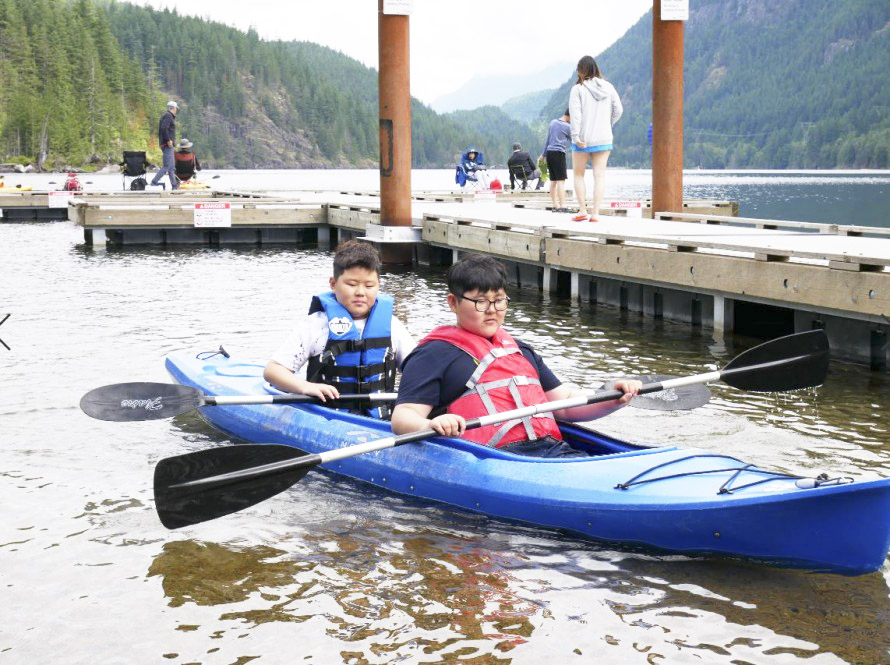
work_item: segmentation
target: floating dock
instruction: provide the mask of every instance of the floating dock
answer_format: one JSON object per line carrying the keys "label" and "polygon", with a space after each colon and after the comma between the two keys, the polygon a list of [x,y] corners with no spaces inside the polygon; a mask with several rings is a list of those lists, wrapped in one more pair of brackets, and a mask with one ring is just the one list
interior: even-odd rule
{"label": "floating dock", "polygon": [[222,197],[206,192],[90,195],[71,198],[67,211],[69,218],[83,228],[86,243],[94,247],[140,245],[210,244],[327,243],[350,237],[364,237],[376,243],[412,243],[416,263],[447,266],[464,252],[483,252],[504,260],[513,286],[541,290],[583,302],[606,304],[647,316],[755,336],[770,337],[819,327],[827,331],[835,356],[869,364],[876,369],[887,369],[890,323],[890,229],[746,218],[724,213],[738,210],[733,203],[716,201],[686,202],[682,213],[654,212],[654,219],[643,216],[652,209],[647,201],[607,201],[599,223],[572,222],[570,214],[552,212],[547,194],[530,192],[454,194],[419,193],[413,196],[411,228],[380,225],[380,201],[374,192],[300,192],[283,198],[233,191]]}
{"label": "floating dock", "polygon": [[180,200],[202,196],[206,198],[257,196],[256,194],[248,195],[243,193],[215,192],[204,190],[179,190],[175,192],[165,192],[161,190],[133,192],[129,191],[77,192],[55,191],[17,191],[13,188],[1,188],[0,193],[0,222],[43,221],[60,221],[68,218],[67,210],[70,203],[89,198],[92,202],[131,199],[144,202],[175,197]]}
{"label": "floating dock", "polygon": [[535,288],[592,303],[605,303],[649,316],[757,336],[771,337],[816,328],[826,329],[835,356],[868,363],[876,369],[886,369],[890,323],[890,229],[883,229],[692,214],[658,213],[655,220],[603,216],[598,224],[549,221],[546,213],[519,215],[476,206],[476,210],[427,211],[423,217],[423,239],[430,245],[452,253],[451,261],[461,252],[482,252],[501,257],[512,268],[512,281],[519,286]]}

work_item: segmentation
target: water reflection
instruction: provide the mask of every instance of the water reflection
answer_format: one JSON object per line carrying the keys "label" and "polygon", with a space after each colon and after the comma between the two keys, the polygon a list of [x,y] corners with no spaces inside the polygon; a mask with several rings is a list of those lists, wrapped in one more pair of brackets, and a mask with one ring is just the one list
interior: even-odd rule
{"label": "water reflection", "polygon": [[[214,605],[229,604],[243,601],[263,588],[271,588],[292,583],[301,566],[294,560],[283,558],[285,552],[266,546],[235,548],[216,543],[204,543],[192,540],[180,540],[164,543],[161,553],[154,559],[148,572],[148,577],[161,576],[163,589],[171,607],[179,607],[187,603],[202,605]],[[263,617],[256,617],[255,622],[261,621]]]}
{"label": "water reflection", "polygon": [[[704,649],[746,661],[787,653],[806,658],[824,652],[841,654],[857,663],[879,663],[887,654],[890,642],[883,623],[890,606],[883,581],[878,574],[854,580],[833,576],[823,576],[744,565],[729,566],[703,561],[674,562],[669,580],[662,578],[664,567],[646,560],[626,561],[622,567],[647,593],[639,594],[643,599],[612,607],[628,625],[639,622],[649,627],[660,627],[670,638],[671,643],[682,649]],[[712,642],[702,639],[707,636],[689,628],[703,621],[715,627],[723,625],[727,632],[734,629],[736,637],[727,642],[725,632],[715,628]],[[849,644],[855,631],[857,645]]]}
{"label": "water reflection", "polygon": [[879,574],[853,579],[737,564],[614,551],[560,537],[544,538],[534,530],[480,519],[473,525],[445,518],[431,528],[424,516],[384,500],[385,518],[395,506],[399,527],[362,515],[360,529],[326,530],[302,534],[299,553],[284,542],[278,546],[229,544],[184,540],[166,543],[149,568],[148,577],[160,576],[169,607],[212,606],[224,610],[207,625],[181,624],[179,630],[225,632],[238,625],[245,630],[265,624],[311,624],[336,644],[343,662],[529,662],[529,654],[548,652],[576,655],[640,653],[650,662],[685,662],[683,654],[714,663],[767,662],[837,662],[811,658],[833,654],[848,662],[881,664],[890,647],[884,621],[890,608],[885,584]]}
{"label": "water reflection", "polygon": [[[533,631],[527,617],[539,610],[536,605],[517,598],[509,589],[509,577],[488,552],[459,541],[434,538],[396,531],[379,524],[365,524],[357,537],[334,533],[308,534],[303,541],[311,551],[298,559],[279,549],[266,546],[238,546],[185,540],[166,543],[151,565],[147,576],[161,576],[164,593],[171,608],[191,604],[228,607],[217,620],[255,626],[269,622],[302,622],[314,617],[323,617],[328,625],[325,634],[342,644],[344,659],[369,654],[397,656],[418,652],[465,657],[477,652],[506,652],[527,639]],[[250,608],[238,609],[249,601]]]}

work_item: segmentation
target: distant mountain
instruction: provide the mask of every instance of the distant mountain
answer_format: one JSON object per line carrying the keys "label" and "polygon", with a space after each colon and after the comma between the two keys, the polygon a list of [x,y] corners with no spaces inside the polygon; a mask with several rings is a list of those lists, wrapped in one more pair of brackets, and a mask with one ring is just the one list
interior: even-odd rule
{"label": "distant mountain", "polygon": [[510,117],[516,120],[531,124],[535,124],[539,119],[542,110],[549,101],[556,89],[552,88],[528,93],[507,100],[499,107],[503,112]]}
{"label": "distant mountain", "polygon": [[[48,169],[120,162],[123,150],[147,150],[150,161],[158,162],[161,154],[156,142],[157,123],[167,98],[179,101],[178,136],[191,139],[204,166],[218,168],[285,168],[376,167],[379,155],[377,72],[336,51],[308,42],[264,41],[252,30],[245,33],[212,21],[105,0],[0,0],[0,162],[36,162]],[[457,156],[471,144],[494,157],[519,137],[534,138],[526,124],[514,121],[497,108],[487,107],[453,117],[440,115],[415,99],[412,103],[412,162],[415,167],[452,167]]]}
{"label": "distant mountain", "polygon": [[433,109],[441,113],[462,109],[472,109],[487,105],[500,106],[508,100],[520,95],[556,87],[575,69],[575,63],[564,62],[552,65],[538,71],[528,72],[518,65],[499,69],[497,74],[485,76],[476,76],[457,90],[440,97],[430,105]]}
{"label": "distant mountain", "polygon": [[525,123],[508,117],[501,110],[493,106],[486,106],[475,109],[454,111],[442,117],[460,126],[470,126],[480,136],[480,140],[461,147],[461,153],[465,148],[474,147],[483,152],[486,164],[493,166],[505,167],[514,142],[520,142],[531,154],[538,155],[542,149],[542,138]]}
{"label": "distant mountain", "polygon": [[[890,3],[886,0],[698,0],[690,5],[690,17],[685,26],[684,121],[685,163],[686,167],[723,168],[890,168]],[[652,16],[649,12],[621,39],[597,58],[604,75],[618,88],[626,112],[615,128],[615,148],[610,163],[631,166],[649,165],[649,151],[646,134],[651,117],[652,45]],[[565,108],[573,76],[553,94],[540,119],[553,117]]]}

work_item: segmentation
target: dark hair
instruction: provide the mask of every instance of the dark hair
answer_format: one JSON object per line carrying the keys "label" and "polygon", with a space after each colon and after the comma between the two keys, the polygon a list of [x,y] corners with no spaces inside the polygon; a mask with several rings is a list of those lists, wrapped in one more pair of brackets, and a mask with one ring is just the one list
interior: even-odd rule
{"label": "dark hair", "polygon": [[507,281],[506,269],[501,262],[489,256],[478,254],[469,254],[450,267],[447,272],[447,282],[449,292],[458,297],[462,296],[466,293],[475,290],[484,293],[506,289]]}
{"label": "dark hair", "polygon": [[570,112],[569,108],[566,108],[563,115],[571,117],[570,116]]}
{"label": "dark hair", "polygon": [[577,83],[583,83],[583,81],[596,77],[597,78],[602,78],[600,70],[596,62],[592,56],[584,55],[579,61],[577,67],[578,78]]}
{"label": "dark hair", "polygon": [[355,267],[360,267],[380,274],[381,261],[378,252],[371,244],[357,240],[350,240],[338,245],[335,253],[333,265],[333,275],[336,280],[345,271]]}

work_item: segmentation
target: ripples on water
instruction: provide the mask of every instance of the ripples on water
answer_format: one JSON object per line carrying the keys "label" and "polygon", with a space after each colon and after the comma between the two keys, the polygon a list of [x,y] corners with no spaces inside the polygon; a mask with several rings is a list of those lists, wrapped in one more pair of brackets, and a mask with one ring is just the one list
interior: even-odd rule
{"label": "ripples on water", "polygon": [[[396,496],[323,473],[311,474],[289,492],[236,515],[172,533],[158,524],[151,498],[151,472],[158,459],[231,441],[191,413],[166,421],[122,424],[90,420],[76,408],[81,394],[99,385],[132,380],[166,380],[162,358],[170,351],[193,347],[215,349],[221,342],[245,357],[263,361],[307,306],[309,295],[326,287],[331,254],[311,248],[183,249],[93,252],[79,245],[80,233],[70,223],[0,225],[5,274],[15,276],[2,307],[14,314],[0,332],[13,351],[0,354],[2,435],[0,557],[5,615],[0,632],[0,662],[23,663],[541,663],[886,663],[890,660],[888,572],[852,579],[612,548]],[[824,388],[787,395],[754,395],[715,385],[711,403],[693,412],[665,413],[627,409],[600,422],[604,430],[629,438],[710,448],[783,469],[871,477],[890,473],[886,427],[887,375],[836,363]],[[534,344],[563,378],[583,386],[634,373],[691,374],[721,366],[755,340],[714,340],[708,332],[527,292],[512,292],[511,331]],[[385,287],[397,296],[397,313],[416,336],[451,319],[444,306],[444,283],[440,271],[385,274]]]}

